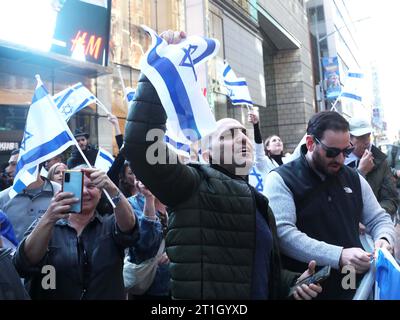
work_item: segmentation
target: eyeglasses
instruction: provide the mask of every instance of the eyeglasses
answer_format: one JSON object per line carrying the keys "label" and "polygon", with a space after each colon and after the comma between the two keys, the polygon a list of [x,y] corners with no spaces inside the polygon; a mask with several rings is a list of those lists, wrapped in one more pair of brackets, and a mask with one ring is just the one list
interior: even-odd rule
{"label": "eyeglasses", "polygon": [[342,149],[331,147],[326,146],[325,144],[321,142],[318,138],[314,137],[314,139],[317,143],[321,145],[322,147],[326,152],[326,156],[329,158],[333,158],[337,157],[340,153],[343,153],[344,157],[346,157],[350,155],[354,150],[355,149],[351,143],[350,141],[351,146],[344,149]]}

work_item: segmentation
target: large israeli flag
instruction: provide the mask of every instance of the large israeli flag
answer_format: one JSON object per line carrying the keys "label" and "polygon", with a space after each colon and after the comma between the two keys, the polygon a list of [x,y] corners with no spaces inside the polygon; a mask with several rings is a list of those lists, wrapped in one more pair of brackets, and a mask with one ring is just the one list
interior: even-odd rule
{"label": "large israeli flag", "polygon": [[96,98],[82,83],[78,83],[56,94],[53,98],[57,106],[64,118],[67,123],[73,115],[92,103],[96,102]]}
{"label": "large israeli flag", "polygon": [[376,275],[375,300],[400,300],[400,267],[392,255],[385,249],[378,249],[376,253]]}
{"label": "large israeli flag", "polygon": [[104,172],[108,172],[114,161],[114,158],[111,153],[110,153],[106,150],[100,147],[96,158],[94,167],[103,170]]}
{"label": "large israeli flag", "polygon": [[187,143],[198,140],[216,130],[216,122],[206,99],[203,95],[199,84],[196,72],[196,66],[213,57],[217,52],[219,48],[219,42],[214,39],[203,38],[198,36],[193,36],[189,37],[184,41],[175,45],[169,45],[150,28],[142,26],[151,35],[152,41],[152,45],[141,62],[141,70],[147,77],[154,86],[165,109],[168,117],[167,124],[167,128],[173,139],[182,143]]}
{"label": "large israeli flag", "polygon": [[17,163],[14,183],[8,195],[12,198],[26,188],[29,183],[33,182],[31,176],[35,177],[35,170],[39,164],[61,153],[71,145],[75,143],[73,135],[58,110],[39,77],[38,82],[27,117],[23,138],[20,147],[20,151]]}
{"label": "large israeli flag", "polygon": [[363,73],[353,71],[349,71],[347,75],[347,78],[343,89],[342,90],[341,97],[344,98],[350,99],[355,101],[362,102],[363,77]]}
{"label": "large israeli flag", "polygon": [[253,106],[253,104],[245,78],[238,78],[230,66],[226,61],[224,64],[223,75],[224,85],[228,92],[227,94],[231,101],[233,105],[239,105],[243,104]]}

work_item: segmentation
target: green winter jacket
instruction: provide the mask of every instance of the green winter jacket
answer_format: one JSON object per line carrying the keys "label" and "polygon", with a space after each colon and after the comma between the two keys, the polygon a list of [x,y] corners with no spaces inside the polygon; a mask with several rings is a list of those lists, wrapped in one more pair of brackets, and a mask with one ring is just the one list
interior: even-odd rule
{"label": "green winter jacket", "polygon": [[[293,285],[298,275],[281,269],[275,221],[267,199],[257,192],[242,178],[231,175],[220,167],[200,164],[184,165],[176,161],[176,155],[168,150],[162,139],[165,129],[166,115],[154,88],[143,75],[140,80],[134,101],[130,109],[125,130],[125,145],[123,150],[135,174],[169,210],[169,229],[166,240],[167,252],[170,262],[172,297],[178,299],[250,299],[253,264],[255,251],[255,236],[256,204],[269,225],[273,238],[269,293],[271,299],[286,298],[290,286]],[[157,143],[145,140],[149,129],[162,129]],[[153,163],[152,154],[157,156],[160,162],[165,155],[171,164]]]}
{"label": "green winter jacket", "polygon": [[366,179],[373,191],[378,201],[383,209],[384,209],[391,215],[395,214],[397,210],[399,202],[398,194],[392,175],[389,165],[386,159],[386,155],[376,147],[373,144],[371,151],[373,155],[375,165],[372,171],[371,171],[366,175]]}

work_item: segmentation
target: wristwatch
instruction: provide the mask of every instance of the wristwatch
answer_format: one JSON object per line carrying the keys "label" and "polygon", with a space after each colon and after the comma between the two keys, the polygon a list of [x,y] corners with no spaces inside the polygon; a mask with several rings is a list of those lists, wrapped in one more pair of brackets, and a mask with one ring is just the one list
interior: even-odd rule
{"label": "wristwatch", "polygon": [[116,195],[111,199],[114,204],[115,205],[116,205],[120,202],[121,198],[121,193],[118,189],[118,191],[117,195]]}

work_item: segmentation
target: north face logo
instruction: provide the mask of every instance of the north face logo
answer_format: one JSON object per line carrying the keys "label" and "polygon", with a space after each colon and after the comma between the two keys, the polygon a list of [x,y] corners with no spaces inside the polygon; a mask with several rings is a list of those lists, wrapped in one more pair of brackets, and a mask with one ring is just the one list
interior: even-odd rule
{"label": "north face logo", "polygon": [[344,187],[344,190],[345,192],[351,194],[349,193],[353,193],[352,189],[348,187]]}

